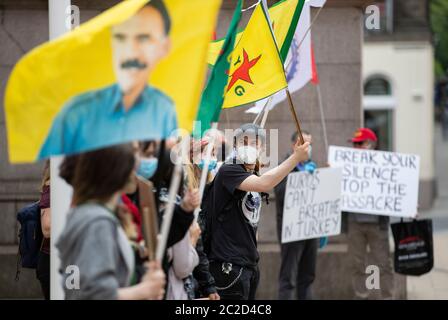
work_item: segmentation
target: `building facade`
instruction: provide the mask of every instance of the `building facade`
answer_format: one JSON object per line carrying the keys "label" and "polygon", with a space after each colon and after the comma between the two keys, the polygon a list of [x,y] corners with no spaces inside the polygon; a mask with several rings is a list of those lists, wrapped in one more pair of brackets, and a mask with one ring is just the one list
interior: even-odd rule
{"label": "building facade", "polygon": [[376,131],[379,137],[381,149],[399,152],[416,154],[420,156],[419,210],[423,210],[431,207],[436,192],[435,188],[434,163],[434,101],[433,97],[434,85],[433,50],[429,19],[429,1],[413,0],[386,0],[385,2],[375,4],[380,8],[381,22],[379,30],[366,30],[363,51],[363,104],[365,125]]}

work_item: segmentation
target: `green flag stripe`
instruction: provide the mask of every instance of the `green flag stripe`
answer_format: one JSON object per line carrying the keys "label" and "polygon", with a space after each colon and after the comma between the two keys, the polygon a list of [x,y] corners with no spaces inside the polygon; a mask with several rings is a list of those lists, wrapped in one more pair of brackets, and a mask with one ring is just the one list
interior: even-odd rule
{"label": "green flag stripe", "polygon": [[294,13],[289,29],[284,42],[280,51],[280,55],[282,59],[283,63],[285,61],[292,41],[294,34],[296,30],[299,19],[305,2],[305,0],[299,0]]}
{"label": "green flag stripe", "polygon": [[221,110],[224,99],[224,91],[228,81],[228,76],[226,73],[230,67],[229,55],[232,53],[237,33],[237,29],[241,16],[242,4],[243,0],[239,0],[234,12],[221,52],[213,68],[209,79],[202,95],[197,117],[197,121],[200,121],[201,125],[201,135],[210,128],[210,124],[219,120]]}

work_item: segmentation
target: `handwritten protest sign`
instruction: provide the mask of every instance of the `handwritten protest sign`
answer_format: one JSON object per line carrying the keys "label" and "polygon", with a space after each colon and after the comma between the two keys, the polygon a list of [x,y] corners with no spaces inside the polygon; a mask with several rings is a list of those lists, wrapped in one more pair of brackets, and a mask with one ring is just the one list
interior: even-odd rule
{"label": "handwritten protest sign", "polygon": [[284,203],[282,233],[282,243],[284,243],[339,234],[341,227],[341,213],[340,202],[341,190],[342,170],[337,168],[335,169],[326,168],[317,170],[312,174],[305,172],[299,172],[288,174]]}
{"label": "handwritten protest sign", "polygon": [[419,172],[419,156],[407,154],[330,146],[328,160],[331,167],[342,167],[343,171],[341,207],[343,211],[370,214],[404,217],[414,217],[417,212]]}

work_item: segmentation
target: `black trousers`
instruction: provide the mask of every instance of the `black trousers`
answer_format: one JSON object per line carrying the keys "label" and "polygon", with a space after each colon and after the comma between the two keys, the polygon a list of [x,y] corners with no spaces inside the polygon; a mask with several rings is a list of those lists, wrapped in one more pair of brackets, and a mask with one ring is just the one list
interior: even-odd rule
{"label": "black trousers", "polygon": [[41,251],[39,253],[37,265],[36,270],[36,276],[40,283],[43,295],[44,295],[45,300],[50,300],[50,255]]}
{"label": "black trousers", "polygon": [[214,278],[218,293],[222,300],[255,300],[255,296],[259,281],[259,271],[258,267],[250,268],[233,265],[231,270],[228,274],[222,271],[222,263],[218,262],[210,262],[210,271]]}
{"label": "black trousers", "polygon": [[279,293],[278,295],[280,300],[295,300],[293,299],[305,300],[312,299],[311,286],[315,278],[315,274],[317,254],[319,239],[312,239],[307,240],[281,244],[281,264],[279,278]]}

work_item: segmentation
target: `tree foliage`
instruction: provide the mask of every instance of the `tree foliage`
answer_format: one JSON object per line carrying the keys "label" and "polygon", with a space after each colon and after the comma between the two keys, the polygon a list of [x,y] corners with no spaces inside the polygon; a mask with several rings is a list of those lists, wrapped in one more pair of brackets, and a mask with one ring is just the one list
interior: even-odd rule
{"label": "tree foliage", "polygon": [[430,5],[431,25],[434,36],[435,45],[436,71],[440,77],[442,69],[446,75],[447,74],[448,68],[448,0],[431,0]]}

